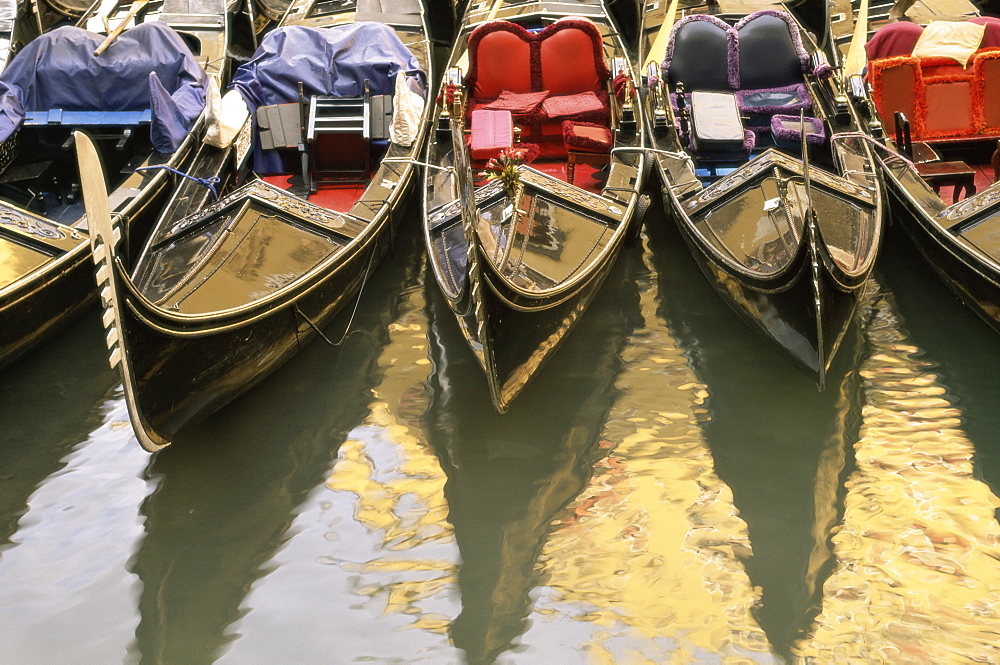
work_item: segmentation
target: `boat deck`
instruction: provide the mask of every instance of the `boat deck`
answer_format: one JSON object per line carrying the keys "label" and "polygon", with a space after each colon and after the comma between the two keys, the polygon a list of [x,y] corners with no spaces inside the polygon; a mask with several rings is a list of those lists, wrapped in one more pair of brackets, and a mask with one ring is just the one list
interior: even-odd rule
{"label": "boat deck", "polygon": [[[593,194],[600,194],[605,182],[607,170],[603,171],[598,167],[584,163],[576,163],[575,168],[575,174],[572,184],[577,187]],[[530,167],[547,175],[568,183],[567,166],[567,160],[561,159],[547,158],[543,157],[530,162]],[[477,176],[482,173],[485,163],[473,162],[472,167],[473,171]],[[477,185],[483,185],[487,180],[484,178],[477,180]]]}
{"label": "boat deck", "polygon": [[[361,182],[348,182],[338,183],[324,182],[319,185],[317,192],[307,195],[303,192],[297,191],[296,193],[315,205],[338,212],[349,212],[360,199],[367,188],[367,183]],[[262,176],[263,181],[287,191],[302,189],[302,177],[300,173],[293,174],[282,174]]]}

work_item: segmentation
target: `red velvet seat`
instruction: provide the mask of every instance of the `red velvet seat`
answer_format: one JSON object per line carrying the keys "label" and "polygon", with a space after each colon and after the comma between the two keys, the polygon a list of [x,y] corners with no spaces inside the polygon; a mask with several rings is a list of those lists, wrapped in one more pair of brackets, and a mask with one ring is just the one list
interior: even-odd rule
{"label": "red velvet seat", "polygon": [[580,18],[563,18],[534,34],[520,25],[506,21],[492,21],[478,26],[468,38],[469,69],[465,82],[471,96],[469,111],[488,106],[504,93],[547,93],[547,99],[591,93],[600,101],[598,105],[580,105],[580,112],[572,112],[573,101],[557,107],[570,110],[564,115],[549,117],[544,102],[530,112],[514,112],[515,123],[528,131],[526,137],[542,138],[547,136],[556,139],[561,135],[561,123],[566,119],[608,125],[610,118],[607,84],[609,73],[603,54],[603,41],[599,29],[591,21]]}
{"label": "red velvet seat", "polygon": [[1000,134],[1000,89],[1000,50],[994,50],[977,53],[973,60],[973,68],[974,74],[972,94],[978,103],[976,107],[982,114],[981,120],[984,133],[993,134]]}
{"label": "red velvet seat", "polygon": [[953,60],[941,57],[923,58],[903,56],[874,60],[869,63],[869,73],[875,105],[884,123],[891,127],[896,112],[901,112],[911,124],[914,140],[969,138],[1000,135],[1000,107],[995,100],[1000,99],[1000,51],[982,50],[974,55],[969,67],[964,68]]}

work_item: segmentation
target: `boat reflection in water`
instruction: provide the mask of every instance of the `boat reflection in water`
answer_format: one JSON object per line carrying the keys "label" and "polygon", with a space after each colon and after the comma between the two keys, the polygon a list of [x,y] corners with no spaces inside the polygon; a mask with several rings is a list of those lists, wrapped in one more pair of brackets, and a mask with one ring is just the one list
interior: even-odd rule
{"label": "boat reflection in water", "polygon": [[100,359],[105,352],[97,314],[92,312],[44,346],[43,352],[27,357],[5,369],[0,386],[0,421],[3,425],[3,443],[0,447],[0,553],[18,531],[19,520],[27,512],[29,497],[53,474],[65,465],[64,457],[104,421],[104,403],[118,379]]}
{"label": "boat reflection in water", "polygon": [[976,472],[990,485],[994,494],[1000,495],[1000,441],[995,423],[990,419],[996,413],[1000,394],[1000,375],[991,359],[1000,358],[1000,337],[937,279],[929,279],[925,263],[917,259],[916,250],[904,234],[890,234],[885,257],[881,262],[885,288],[891,291],[908,335],[925,353],[921,356],[935,375],[939,384],[947,390],[946,398],[962,411],[962,431],[975,447]]}
{"label": "boat reflection in water", "polygon": [[[614,400],[599,436],[610,445],[607,456],[596,461],[588,484],[561,514],[541,553],[541,585],[534,591],[536,620],[524,638],[526,652],[537,656],[532,662],[575,662],[584,651],[593,662],[695,662],[737,657],[742,662],[773,663],[778,662],[751,611],[759,598],[742,564],[750,550],[746,524],[738,516],[729,487],[715,473],[713,455],[702,433],[707,393],[657,308],[660,299],[686,296],[663,290],[666,282],[658,277],[651,252],[644,252],[645,269],[637,274],[644,324],[633,333],[622,353],[624,368],[617,379]],[[654,224],[661,213],[654,204],[650,212]],[[573,637],[553,640],[552,633]]]}
{"label": "boat reflection in water", "polygon": [[866,332],[871,351],[862,366],[866,402],[860,439],[856,445],[857,468],[847,480],[843,526],[831,539],[838,565],[824,586],[824,603],[813,634],[794,649],[797,656],[816,662],[998,662],[1000,653],[996,638],[1000,628],[1000,529],[995,516],[1000,500],[973,472],[975,449],[964,430],[965,415],[942,383],[933,359],[925,355],[917,335],[909,335],[892,293],[883,288],[874,304],[875,314]]}
{"label": "boat reflection in water", "polygon": [[449,519],[462,557],[458,577],[463,609],[450,628],[451,639],[470,663],[490,663],[513,646],[531,622],[533,592],[540,582],[542,568],[537,559],[568,505],[588,484],[595,460],[606,457],[608,445],[600,433],[617,392],[614,383],[623,367],[622,352],[634,328],[641,324],[634,270],[639,258],[636,250],[624,251],[588,311],[545,368],[502,416],[492,408],[489,388],[476,359],[465,344],[453,316],[434,285],[428,289],[429,341],[434,370],[430,379],[430,402],[424,425],[430,443],[448,477],[444,489]]}
{"label": "boat reflection in water", "polygon": [[[794,641],[807,630],[819,607],[823,579],[833,564],[828,539],[839,519],[843,480],[852,463],[851,450],[857,439],[863,398],[858,370],[862,352],[861,327],[856,323],[847,330],[839,352],[828,372],[826,389],[820,392],[810,379],[773,354],[763,337],[749,332],[735,337],[741,322],[716,300],[712,291],[699,281],[695,264],[675,249],[680,239],[669,229],[654,234],[654,256],[659,257],[662,316],[669,322],[700,380],[706,384],[708,413],[702,428],[720,477],[732,490],[736,507],[748,526],[753,555],[744,562],[751,581],[762,593],[755,615],[776,652],[787,657]],[[865,321],[863,297],[858,319]]]}
{"label": "boat reflection in water", "polygon": [[[177,437],[197,445],[177,445],[153,457],[146,474],[159,484],[141,509],[146,531],[131,568],[143,583],[134,648],[141,663],[213,663],[227,644],[235,640],[228,627],[246,612],[242,608],[250,586],[269,572],[265,565],[286,541],[297,510],[315,488],[322,485],[349,432],[368,415],[373,390],[385,369],[379,365],[380,351],[388,342],[387,326],[397,319],[403,295],[420,277],[415,261],[388,260],[368,281],[349,336],[339,349],[322,344],[309,345],[291,365],[277,372],[269,382],[247,394],[246,400],[219,411],[217,416]],[[339,316],[325,332],[328,338],[337,339],[349,319]],[[396,245],[408,255],[415,255],[416,236],[409,234]]]}

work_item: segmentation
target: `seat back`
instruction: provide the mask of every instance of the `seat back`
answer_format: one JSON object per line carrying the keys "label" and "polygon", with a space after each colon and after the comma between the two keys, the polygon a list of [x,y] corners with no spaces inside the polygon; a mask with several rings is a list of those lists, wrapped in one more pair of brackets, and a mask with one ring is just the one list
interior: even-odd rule
{"label": "seat back", "polygon": [[479,25],[470,35],[468,44],[469,66],[465,82],[473,97],[480,99],[495,99],[504,90],[520,93],[531,92],[533,88],[531,48],[532,35],[520,25],[505,21],[494,21]]}
{"label": "seat back", "polygon": [[682,84],[686,90],[711,90],[722,91],[736,88],[739,75],[738,61],[735,57],[736,33],[732,28],[714,16],[706,15],[692,15],[678,21],[671,32],[662,68],[663,75],[675,84]]}
{"label": "seat back", "polygon": [[739,51],[739,89],[746,90],[781,87],[803,82],[803,72],[808,66],[809,58],[801,41],[797,26],[792,18],[782,11],[765,10],[748,15],[734,26],[738,35]]}
{"label": "seat back", "polygon": [[991,134],[1000,133],[1000,103],[996,100],[1000,100],[1000,51],[987,51],[976,54],[973,63],[974,76],[972,93],[974,101],[974,108],[981,110],[983,132]]}
{"label": "seat back", "polygon": [[539,92],[546,89],[551,95],[566,95],[592,91],[602,91],[610,75],[603,54],[603,41],[599,30],[593,22],[580,18],[563,18],[534,34],[520,25],[506,21],[493,21],[479,25],[470,35],[468,44],[469,70],[465,78],[466,85],[475,99],[495,99],[505,90],[516,93]]}
{"label": "seat back", "polygon": [[879,28],[865,45],[868,60],[874,60],[897,56],[910,55],[919,38],[923,31],[923,26],[909,21],[897,21]]}
{"label": "seat back", "polygon": [[564,17],[537,34],[540,67],[541,89],[549,91],[551,95],[568,95],[591,91],[598,92],[604,88],[609,77],[609,71],[603,55],[603,39],[596,25],[588,20]]}
{"label": "seat back", "polygon": [[922,126],[924,116],[922,104],[918,104],[916,100],[924,98],[924,84],[920,64],[917,59],[907,56],[899,56],[869,62],[869,73],[875,106],[885,126],[893,126],[895,122],[894,117],[897,112],[901,113],[918,127]]}
{"label": "seat back", "polygon": [[963,76],[924,78],[924,103],[925,109],[922,127],[919,127],[921,137],[971,135],[978,132],[973,117],[972,98],[973,76]]}
{"label": "seat back", "polygon": [[968,19],[970,22],[985,26],[985,30],[983,38],[979,48],[995,48],[1000,47],[1000,17],[992,16],[980,16]]}

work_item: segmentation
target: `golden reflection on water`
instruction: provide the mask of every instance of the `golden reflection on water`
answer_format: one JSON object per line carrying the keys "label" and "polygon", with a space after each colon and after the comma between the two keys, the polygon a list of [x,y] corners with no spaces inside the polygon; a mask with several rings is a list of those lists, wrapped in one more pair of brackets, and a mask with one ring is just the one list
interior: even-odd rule
{"label": "golden reflection on water", "polygon": [[903,333],[891,296],[882,290],[877,296],[867,331],[870,352],[861,366],[866,397],[861,435],[855,447],[856,471],[848,478],[843,525],[832,538],[838,565],[824,586],[823,605],[813,632],[794,649],[797,656],[809,662],[888,662],[899,663],[1000,662],[1000,529],[994,516],[1000,502],[984,483],[973,477],[973,446],[961,430],[961,412],[953,406],[929,365]]}
{"label": "golden reflection on water", "polygon": [[569,505],[544,548],[541,558],[543,580],[535,610],[542,622],[579,621],[589,623],[589,641],[579,646],[593,663],[695,662],[702,658],[724,656],[728,662],[774,660],[764,634],[750,612],[759,597],[739,560],[751,553],[746,525],[735,509],[731,491],[714,472],[712,456],[697,422],[705,416],[706,387],[699,383],[662,320],[653,317],[657,295],[656,282],[647,274],[640,290],[646,326],[633,336],[624,353],[625,368],[617,383],[621,392],[601,436],[610,453],[596,464],[588,487]]}
{"label": "golden reflection on water", "polygon": [[[712,386],[703,385],[657,311],[657,278],[649,269],[640,275],[640,307],[646,319],[624,346],[616,400],[592,450],[590,429],[576,425],[538,462],[553,467],[524,472],[542,483],[510,504],[517,514],[490,516],[504,500],[475,495],[475,484],[486,483],[494,458],[468,456],[463,467],[436,455],[462,453],[428,441],[428,325],[420,294],[411,294],[407,313],[393,325],[379,364],[385,370],[367,417],[344,445],[325,485],[335,494],[351,497],[354,520],[376,539],[375,549],[343,567],[358,576],[352,592],[381,615],[408,616],[406,627],[450,639],[456,655],[470,662],[552,662],[553,653],[592,663],[780,662],[758,620],[762,591],[752,583],[743,562],[752,557],[748,527],[734,505],[733,490],[720,479],[702,427],[711,416],[705,404]],[[845,380],[836,399],[839,422],[820,455],[814,490],[813,548],[803,571],[787,573],[810,594],[822,583],[821,605],[810,630],[790,648],[797,662],[1000,662],[1000,529],[993,514],[1000,502],[972,473],[973,447],[961,431],[961,414],[898,323],[894,302],[876,286],[858,382]],[[478,530],[498,531],[494,550],[463,551],[464,563],[456,556],[458,543],[482,547],[491,537]],[[862,400],[862,428],[857,438],[848,435],[851,404]],[[457,600],[474,627],[456,628]],[[843,482],[850,459],[843,442],[855,441],[853,473]],[[465,432],[455,446],[487,445]]]}
{"label": "golden reflection on water", "polygon": [[413,290],[405,307],[409,311],[389,329],[391,341],[386,345],[378,364],[386,371],[369,407],[370,413],[354,432],[364,435],[346,440],[325,485],[331,490],[353,494],[354,519],[377,538],[378,545],[369,560],[343,565],[346,570],[356,573],[361,580],[352,592],[382,606],[381,613],[409,615],[413,620],[406,627],[445,635],[452,619],[425,607],[426,601],[457,587],[455,561],[441,558],[440,544],[453,544],[454,536],[444,495],[445,475],[435,455],[430,452],[417,420],[426,407],[426,396],[416,387],[424,384],[428,373],[426,330],[421,293]]}

